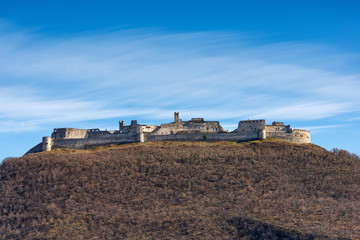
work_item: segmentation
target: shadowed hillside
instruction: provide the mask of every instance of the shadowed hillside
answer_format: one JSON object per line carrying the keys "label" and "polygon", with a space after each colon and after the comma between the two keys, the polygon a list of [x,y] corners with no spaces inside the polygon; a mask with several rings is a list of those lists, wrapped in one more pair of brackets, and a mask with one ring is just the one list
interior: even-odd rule
{"label": "shadowed hillside", "polygon": [[57,150],[4,160],[0,168],[0,239],[7,239],[360,239],[360,158],[341,149],[330,152],[312,144],[296,144],[283,141],[267,140],[244,143],[219,142],[215,143],[199,143],[159,142],[102,147],[92,150]]}

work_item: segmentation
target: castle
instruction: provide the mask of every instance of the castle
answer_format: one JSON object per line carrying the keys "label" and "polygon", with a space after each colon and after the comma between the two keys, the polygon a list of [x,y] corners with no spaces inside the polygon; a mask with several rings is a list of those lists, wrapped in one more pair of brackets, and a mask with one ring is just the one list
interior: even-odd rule
{"label": "castle", "polygon": [[44,151],[49,151],[56,148],[85,149],[103,145],[140,142],[163,141],[244,141],[269,138],[278,138],[298,143],[310,143],[310,132],[305,130],[297,129],[293,129],[281,122],[273,122],[272,125],[266,125],[264,120],[248,120],[240,121],[237,129],[231,132],[224,130],[218,121],[206,121],[202,118],[193,118],[189,121],[182,121],[179,117],[179,112],[174,112],[174,122],[163,124],[159,126],[138,124],[136,120],[132,120],[130,125],[125,125],[124,121],[119,121],[119,130],[109,131],[104,131],[96,129],[55,128],[51,137],[43,137],[43,142],[28,151],[28,153]]}

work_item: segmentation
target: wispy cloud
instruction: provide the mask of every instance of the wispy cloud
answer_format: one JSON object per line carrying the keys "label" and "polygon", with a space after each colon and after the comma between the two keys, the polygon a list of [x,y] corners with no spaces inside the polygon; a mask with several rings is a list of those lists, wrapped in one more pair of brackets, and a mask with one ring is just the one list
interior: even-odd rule
{"label": "wispy cloud", "polygon": [[[313,120],[333,117],[345,113],[360,113],[356,103],[360,102],[360,78],[358,74],[334,70],[340,63],[349,62],[356,55],[338,53],[326,46],[319,46],[303,43],[282,43],[269,45],[249,42],[237,35],[221,32],[209,32],[170,34],[156,31],[152,29],[143,29],[71,36],[44,36],[28,31],[11,30],[11,26],[0,27],[0,124],[0,132],[28,129],[35,129],[46,123],[50,124],[132,116],[147,119],[168,119],[168,115],[173,111],[178,110],[182,111],[184,118],[201,115],[212,119],[235,120],[254,118]],[[17,124],[21,118],[22,126]]]}
{"label": "wispy cloud", "polygon": [[356,117],[352,117],[348,119],[346,120],[348,121],[360,121],[360,116],[354,116]]}
{"label": "wispy cloud", "polygon": [[341,103],[319,102],[307,102],[303,103],[295,103],[281,106],[277,107],[272,107],[271,109],[262,111],[262,112],[255,115],[254,118],[272,118],[275,116],[281,119],[300,120],[313,120],[336,116],[343,113],[351,111],[353,104],[349,103]]}
{"label": "wispy cloud", "polygon": [[301,129],[305,129],[311,132],[311,134],[316,134],[325,131],[329,129],[338,128],[343,128],[349,126],[346,124],[336,124],[332,125],[328,125],[314,126],[310,126],[298,127]]}

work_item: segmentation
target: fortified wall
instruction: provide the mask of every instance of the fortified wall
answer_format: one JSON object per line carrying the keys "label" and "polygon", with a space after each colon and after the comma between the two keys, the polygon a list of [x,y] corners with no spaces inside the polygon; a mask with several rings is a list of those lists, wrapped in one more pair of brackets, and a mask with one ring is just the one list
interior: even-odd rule
{"label": "fortified wall", "polygon": [[269,138],[278,138],[298,143],[311,143],[310,131],[298,129],[292,129],[289,125],[285,125],[281,122],[273,122],[272,125],[266,125],[264,120],[244,120],[239,122],[238,128],[231,132],[225,131],[218,121],[206,121],[202,118],[193,118],[188,121],[182,121],[179,117],[179,112],[174,112],[174,122],[163,124],[159,126],[138,124],[136,120],[132,120],[130,125],[125,125],[124,121],[119,121],[119,130],[105,131],[94,129],[55,128],[51,137],[43,137],[43,142],[28,151],[28,153],[43,151],[49,151],[56,148],[85,149],[103,145],[140,142],[163,141],[244,141]]}

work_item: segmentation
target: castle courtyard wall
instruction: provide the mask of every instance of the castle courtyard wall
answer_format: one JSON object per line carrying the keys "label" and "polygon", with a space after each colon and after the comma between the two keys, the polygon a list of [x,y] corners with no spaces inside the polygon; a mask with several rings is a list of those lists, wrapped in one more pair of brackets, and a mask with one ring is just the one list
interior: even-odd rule
{"label": "castle courtyard wall", "polygon": [[72,139],[54,139],[52,149],[59,148],[81,149],[85,149],[98,146],[110,144],[115,144],[130,143],[137,142],[138,140],[136,135],[124,135],[117,134],[117,136],[114,136],[106,138],[94,138]]}

